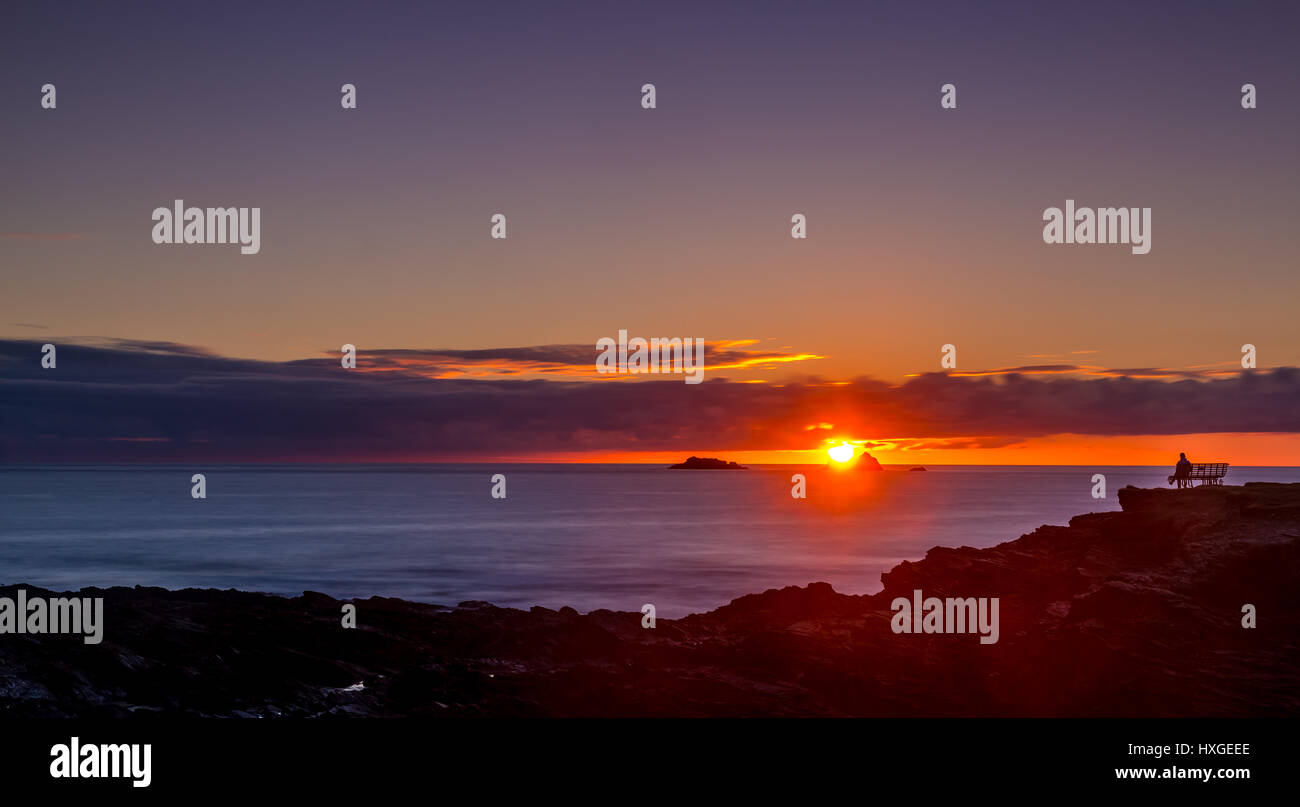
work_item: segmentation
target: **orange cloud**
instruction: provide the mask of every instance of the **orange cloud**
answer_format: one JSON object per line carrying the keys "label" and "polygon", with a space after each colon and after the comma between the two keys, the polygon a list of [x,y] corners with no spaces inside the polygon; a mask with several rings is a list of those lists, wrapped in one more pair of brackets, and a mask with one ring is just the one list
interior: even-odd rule
{"label": "orange cloud", "polygon": [[[595,365],[596,349],[583,345],[551,345],[545,346],[472,350],[438,350],[382,349],[358,352],[357,371],[367,373],[397,373],[432,379],[474,378],[485,379],[511,377],[565,378],[579,380],[596,379]],[[746,348],[759,340],[743,339],[708,342],[705,348],[705,372],[728,370],[748,371],[766,369],[825,358],[813,353],[791,354]],[[662,375],[650,374],[603,376],[600,380],[662,380]],[[333,356],[336,351],[325,351]],[[335,362],[332,358],[322,362]]]}

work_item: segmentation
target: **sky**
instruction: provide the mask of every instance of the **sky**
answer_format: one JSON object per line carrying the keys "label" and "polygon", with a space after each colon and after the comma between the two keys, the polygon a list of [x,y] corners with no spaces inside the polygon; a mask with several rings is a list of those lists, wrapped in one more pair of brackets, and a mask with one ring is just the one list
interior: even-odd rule
{"label": "sky", "polygon": [[[4,11],[0,114],[0,459],[291,459],[658,458],[711,451],[756,461],[813,458],[827,440],[851,439],[888,462],[1166,462],[1178,436],[1223,460],[1300,464],[1300,426],[1276,397],[1294,389],[1297,339],[1300,81],[1300,11],[1292,4],[655,3],[441,4],[29,4]],[[595,376],[593,344],[622,330],[642,337],[704,337],[710,346],[705,384]],[[234,245],[154,245],[150,212],[178,198],[190,205],[261,207],[261,252],[242,256]],[[1136,256],[1124,245],[1045,245],[1042,212],[1069,199],[1083,206],[1151,207],[1152,252]],[[418,439],[393,442],[365,428],[348,440],[324,439],[303,424],[343,413],[355,394]],[[214,417],[198,391],[240,396],[225,407],[270,421],[294,400],[279,433]],[[299,402],[278,386],[306,372],[315,396]],[[982,415],[989,389],[1021,420]],[[939,376],[942,345],[956,345],[957,374]],[[1102,419],[1082,411],[1089,394],[1117,408]],[[57,369],[39,368],[42,343],[60,346]],[[488,237],[493,213],[508,216],[508,239]],[[338,367],[342,344],[358,346],[357,370]],[[1240,372],[1241,345],[1257,348],[1258,370]],[[1242,83],[1257,85],[1258,109],[1241,109]],[[790,238],[791,214],[807,215],[808,238]],[[939,108],[942,84],[957,85],[957,109]],[[357,86],[357,109],[339,107],[341,84]],[[134,420],[113,419],[121,394],[133,402]],[[57,108],[42,109],[40,87],[56,84]],[[656,84],[657,108],[641,108],[641,86]],[[607,414],[608,406],[634,409],[634,421]],[[563,400],[563,418],[542,405]]]}

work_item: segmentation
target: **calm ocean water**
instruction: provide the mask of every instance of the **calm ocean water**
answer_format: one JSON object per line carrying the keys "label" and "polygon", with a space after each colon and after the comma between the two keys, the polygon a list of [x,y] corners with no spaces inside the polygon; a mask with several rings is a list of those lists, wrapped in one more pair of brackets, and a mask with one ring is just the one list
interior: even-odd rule
{"label": "calm ocean water", "polygon": [[[792,584],[826,581],[844,593],[879,591],[879,575],[903,559],[919,559],[933,545],[985,547],[1008,541],[1043,524],[1064,524],[1075,514],[1118,509],[1117,490],[1127,484],[1164,487],[1169,468],[933,467],[927,472],[835,473],[809,467],[759,466],[746,471],[668,471],[661,465],[493,465],[141,466],[0,466],[0,583],[25,583],[61,590],[93,585],[233,588],[289,594],[315,589],[340,598],[382,595],[451,605],[471,599],[518,607],[637,610],[648,601],[666,618],[712,609],[740,595]],[[1300,481],[1300,468],[1232,468],[1226,481]],[[207,500],[190,498],[190,475],[199,470],[207,475]],[[790,498],[793,472],[808,473],[809,499]],[[508,499],[492,500],[490,476],[507,475]],[[1091,498],[1093,472],[1107,476],[1108,499]]]}

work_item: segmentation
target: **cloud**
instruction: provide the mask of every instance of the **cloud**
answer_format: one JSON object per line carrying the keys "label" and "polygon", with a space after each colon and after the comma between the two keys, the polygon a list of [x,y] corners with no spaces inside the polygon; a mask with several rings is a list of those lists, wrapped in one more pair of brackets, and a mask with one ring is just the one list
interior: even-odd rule
{"label": "cloud", "polygon": [[1000,448],[1022,444],[1025,438],[1015,436],[977,436],[973,437],[928,439],[905,438],[901,439],[857,441],[868,451],[899,451],[981,449]]}
{"label": "cloud", "polygon": [[[40,368],[40,340],[0,340],[0,457],[10,461],[245,460],[430,460],[590,451],[805,449],[818,447],[830,432],[807,425],[833,423],[836,436],[885,441],[904,448],[1012,445],[1025,438],[1062,433],[1105,435],[1216,432],[1300,432],[1300,371],[1290,368],[1173,380],[1098,373],[1086,376],[1011,372],[997,375],[924,374],[896,384],[865,377],[841,382],[812,377],[784,383],[738,384],[715,376],[696,386],[672,380],[576,380],[562,373],[553,379],[437,377],[425,371],[431,363],[482,360],[521,370],[531,362],[577,367],[572,345],[481,351],[378,351],[362,353],[363,361],[392,362],[390,372],[343,371],[337,359],[272,362],[218,356],[202,349],[173,343],[99,339],[59,345],[57,370]],[[584,348],[588,368],[595,350]]]}
{"label": "cloud", "polygon": [[[1167,379],[1198,379],[1236,375],[1236,369],[1226,370],[1221,368],[1238,366],[1236,362],[1224,362],[1212,365],[1203,365],[1180,369],[1147,367],[1141,368],[1107,368],[1093,365],[1061,364],[1026,365],[1010,367],[963,371],[952,370],[944,374],[950,377],[981,377],[1023,375],[1071,375],[1085,377],[1121,377]],[[919,373],[907,376],[914,379],[924,374]]]}
{"label": "cloud", "polygon": [[[593,378],[596,352],[593,345],[553,345],[507,348],[464,350],[383,349],[358,351],[365,358],[358,363],[358,371],[369,373],[398,372],[435,379],[512,377],[510,376]],[[706,343],[707,369],[714,372],[729,369],[755,369],[824,358],[815,354],[803,353],[794,354],[748,349],[757,340],[732,340]],[[294,364],[328,367],[338,366],[337,352],[328,351],[329,358],[301,360]]]}

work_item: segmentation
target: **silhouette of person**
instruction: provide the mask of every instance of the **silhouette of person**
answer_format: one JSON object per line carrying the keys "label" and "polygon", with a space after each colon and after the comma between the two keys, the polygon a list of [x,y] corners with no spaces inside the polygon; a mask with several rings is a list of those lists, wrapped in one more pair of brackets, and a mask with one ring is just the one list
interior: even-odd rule
{"label": "silhouette of person", "polygon": [[1171,483],[1177,480],[1177,487],[1180,488],[1190,487],[1191,483],[1190,476],[1192,469],[1192,465],[1186,457],[1185,453],[1180,453],[1180,460],[1175,464],[1174,474],[1167,479]]}

